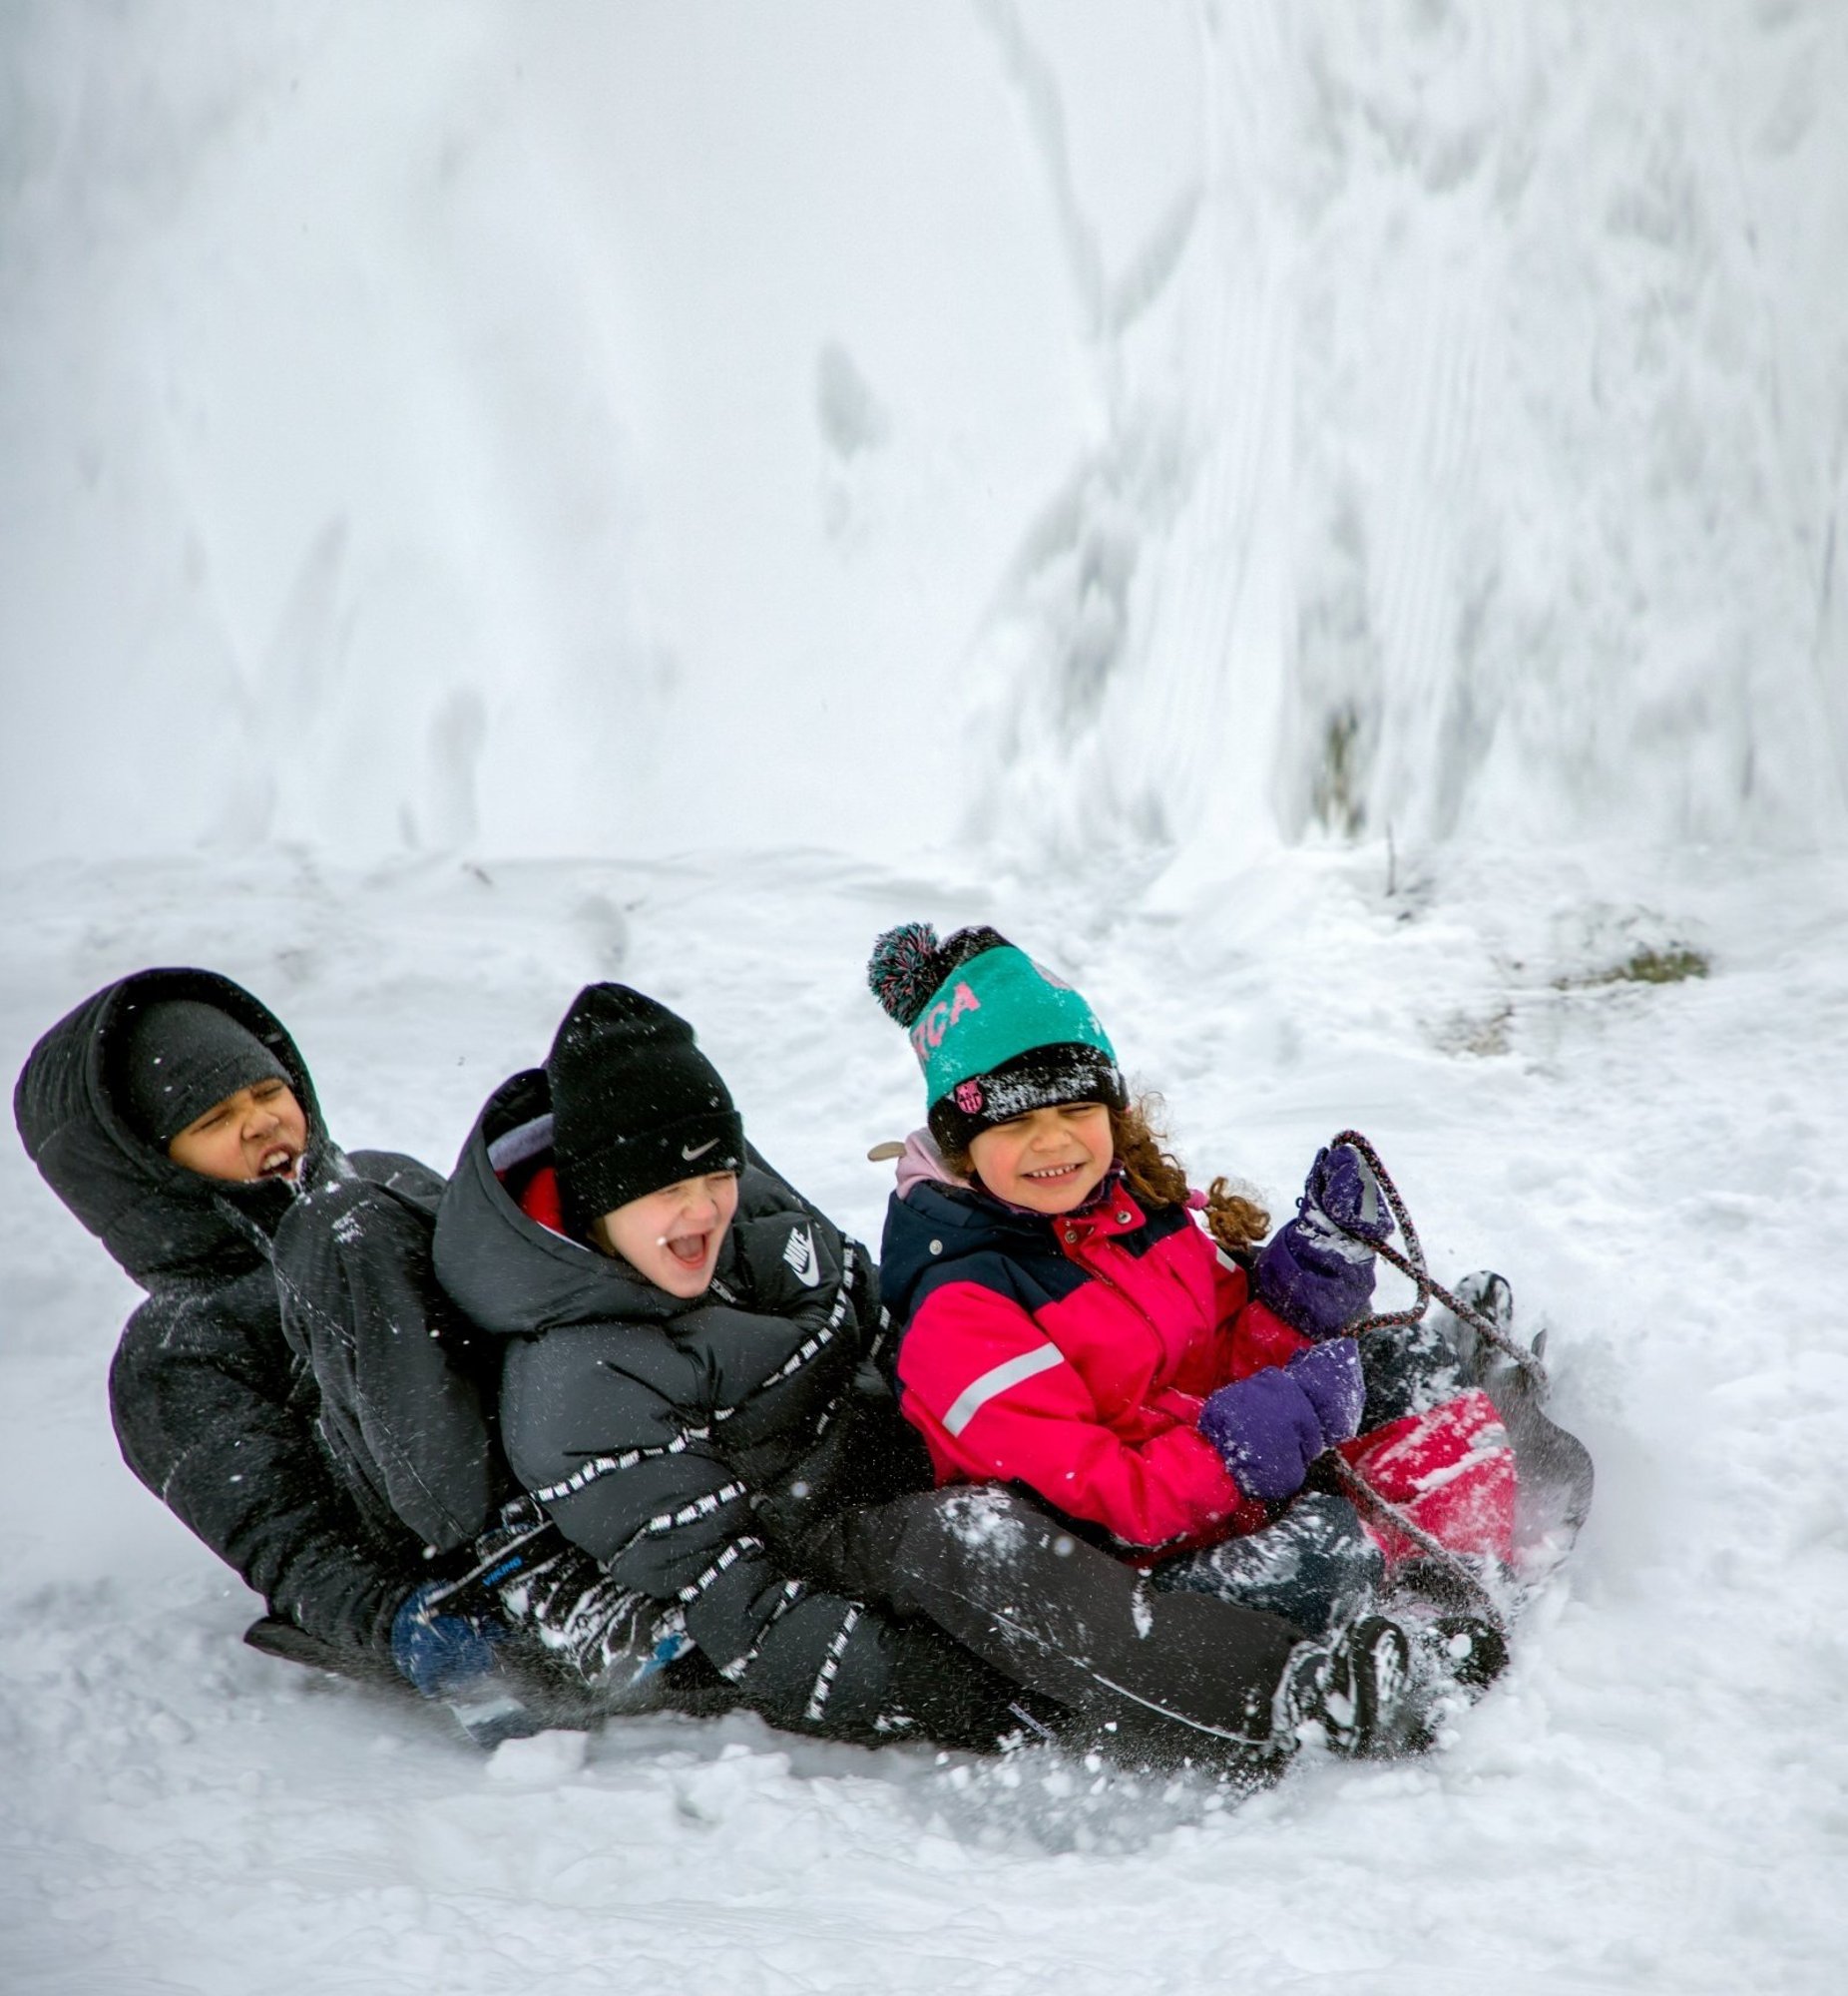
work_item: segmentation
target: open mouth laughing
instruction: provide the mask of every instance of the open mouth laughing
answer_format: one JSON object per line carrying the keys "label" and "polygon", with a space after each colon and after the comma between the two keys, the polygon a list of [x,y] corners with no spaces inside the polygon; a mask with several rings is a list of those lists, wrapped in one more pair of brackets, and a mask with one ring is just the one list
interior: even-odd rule
{"label": "open mouth laughing", "polygon": [[696,1270],[704,1265],[712,1239],[710,1232],[660,1238],[658,1243],[680,1265],[690,1270]]}

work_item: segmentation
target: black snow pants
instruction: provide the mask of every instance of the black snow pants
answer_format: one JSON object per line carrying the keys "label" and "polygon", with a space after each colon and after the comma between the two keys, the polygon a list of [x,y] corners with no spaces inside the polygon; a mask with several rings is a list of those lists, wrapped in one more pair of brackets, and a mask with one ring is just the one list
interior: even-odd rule
{"label": "black snow pants", "polygon": [[1197,1593],[1158,1591],[1138,1571],[1083,1539],[1028,1497],[995,1485],[927,1491],[844,1515],[831,1523],[810,1556],[826,1564],[832,1585],[897,1614],[932,1621],[971,1653],[1071,1719],[1060,1733],[1130,1760],[1260,1763],[1287,1751],[1288,1738],[1273,1738],[1273,1704],[1303,1630],[1277,1616]]}

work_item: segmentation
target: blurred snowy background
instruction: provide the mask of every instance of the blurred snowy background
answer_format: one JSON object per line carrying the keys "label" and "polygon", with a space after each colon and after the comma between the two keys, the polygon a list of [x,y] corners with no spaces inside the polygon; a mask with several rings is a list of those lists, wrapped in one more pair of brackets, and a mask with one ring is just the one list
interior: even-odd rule
{"label": "blurred snowy background", "polygon": [[1842,1980],[1848,1513],[1837,1461],[1848,1408],[1839,1146],[1848,1098],[1848,18],[1843,0],[791,0],[789,5],[0,1],[0,1067],[89,989],[150,961],[202,961],[244,979],[295,1026],[340,1136],[449,1160],[492,1083],[536,1058],[577,982],[624,975],[692,1015],[771,1156],[855,1230],[876,1236],[885,1187],[860,1153],[916,1116],[910,1060],[857,983],[870,935],[894,918],[991,919],[1080,978],[1201,1168],[1245,1172],[1280,1206],[1334,1127],[1366,1128],[1397,1171],[1441,1273],[1495,1260],[1552,1333],[1559,1410],[1598,1450],[1601,1498],[1577,1560],[1533,1611],[1511,1679],[1416,1768],[1311,1767],[1241,1811],[1209,1791],[795,1746],[746,1722],[648,1725],[473,1760],[421,1715],[313,1683],[236,1645],[255,1606],[126,1474],[109,1433],[102,1375],[131,1291],[7,1145],[0,1158],[0,1986],[38,1992],[311,1990],[1096,1991],[1835,1990]]}
{"label": "blurred snowy background", "polygon": [[1229,870],[1252,846],[1328,833],[1816,842],[1848,823],[1848,551],[1836,552],[1848,478],[1848,136],[1843,8],[1829,0],[1324,4],[8,4],[0,94],[4,737],[0,839],[12,857],[291,842],[369,858],[396,848],[558,854],[785,837],[899,853],[973,826],[1029,856],[1212,842]]}

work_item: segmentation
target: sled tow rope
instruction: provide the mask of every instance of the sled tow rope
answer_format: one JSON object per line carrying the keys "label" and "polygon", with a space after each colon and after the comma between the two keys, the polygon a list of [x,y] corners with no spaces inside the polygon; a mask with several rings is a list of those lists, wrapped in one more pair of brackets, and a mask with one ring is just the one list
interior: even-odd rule
{"label": "sled tow rope", "polygon": [[1412,1326],[1421,1320],[1433,1295],[1483,1339],[1506,1356],[1528,1376],[1538,1396],[1545,1397],[1549,1378],[1538,1354],[1513,1338],[1484,1312],[1460,1299],[1430,1275],[1416,1230],[1401,1196],[1372,1144],[1356,1130],[1343,1130],[1331,1140],[1330,1148],[1353,1146],[1373,1172],[1407,1248],[1403,1253],[1386,1243],[1366,1242],[1358,1232],[1331,1220],[1330,1224],[1367,1246],[1413,1281],[1418,1292],[1414,1304],[1402,1310],[1372,1313],[1354,1325],[1350,1333],[1358,1337],[1380,1329]]}
{"label": "sled tow rope", "polygon": [[[1373,1313],[1353,1325],[1349,1334],[1359,1337],[1380,1330],[1411,1327],[1422,1319],[1433,1295],[1483,1340],[1513,1362],[1528,1378],[1538,1400],[1545,1397],[1550,1382],[1537,1352],[1521,1344],[1483,1311],[1459,1298],[1430,1275],[1418,1235],[1401,1195],[1374,1147],[1360,1132],[1349,1129],[1331,1139],[1330,1149],[1350,1145],[1362,1156],[1377,1181],[1405,1245],[1404,1252],[1382,1242],[1366,1242],[1358,1232],[1330,1219],[1330,1224],[1379,1254],[1413,1281],[1417,1292],[1413,1304],[1400,1310]],[[1374,1491],[1336,1451],[1329,1457],[1342,1490],[1363,1510],[1385,1520],[1477,1597],[1502,1635],[1509,1633],[1506,1616],[1471,1560],[1448,1547],[1413,1520],[1402,1506]]]}

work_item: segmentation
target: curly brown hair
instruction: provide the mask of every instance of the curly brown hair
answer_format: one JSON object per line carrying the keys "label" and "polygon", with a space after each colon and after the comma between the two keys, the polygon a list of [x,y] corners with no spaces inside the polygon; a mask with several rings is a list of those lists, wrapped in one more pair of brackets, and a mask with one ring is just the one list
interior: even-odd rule
{"label": "curly brown hair", "polygon": [[[1116,1157],[1130,1192],[1145,1206],[1184,1206],[1191,1191],[1184,1166],[1164,1147],[1168,1135],[1157,1120],[1162,1105],[1160,1096],[1147,1092],[1122,1109],[1108,1108]],[[1229,1255],[1246,1255],[1270,1233],[1270,1216],[1260,1205],[1232,1190],[1228,1179],[1216,1176],[1207,1190],[1204,1215],[1211,1237]],[[959,1177],[972,1180],[977,1176],[972,1158],[966,1151],[945,1154],[946,1165]]]}
{"label": "curly brown hair", "polygon": [[[1158,1096],[1145,1093],[1123,1109],[1109,1110],[1117,1158],[1130,1191],[1145,1205],[1185,1205],[1189,1191],[1187,1174],[1177,1159],[1164,1148],[1168,1135],[1156,1119],[1162,1104]],[[1204,1217],[1213,1239],[1230,1255],[1246,1254],[1267,1237],[1270,1227],[1269,1213],[1253,1201],[1233,1191],[1226,1177],[1218,1176],[1207,1187]]]}

